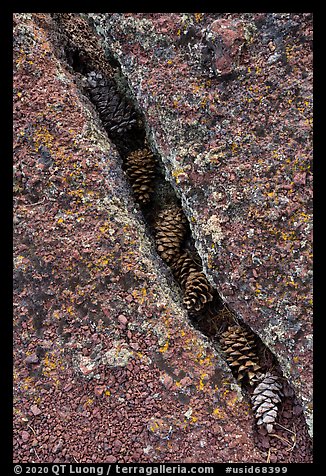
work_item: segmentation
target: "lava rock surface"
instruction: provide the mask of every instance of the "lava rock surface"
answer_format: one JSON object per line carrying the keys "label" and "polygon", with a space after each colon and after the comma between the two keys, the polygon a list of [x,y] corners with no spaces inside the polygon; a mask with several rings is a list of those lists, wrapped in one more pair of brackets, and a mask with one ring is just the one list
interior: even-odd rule
{"label": "lava rock surface", "polygon": [[[190,325],[178,291],[147,233],[142,216],[133,199],[116,150],[107,137],[94,108],[78,89],[73,73],[62,58],[52,19],[48,14],[14,14],[14,322],[14,378],[13,457],[15,462],[80,463],[123,462],[264,462],[268,454],[255,446],[252,414],[224,361],[203,336]],[[164,41],[160,52],[165,54]],[[198,184],[193,186],[196,197]]]}
{"label": "lava rock surface", "polygon": [[165,13],[111,13],[88,15],[103,41],[119,62],[136,100],[145,114],[153,145],[162,157],[169,179],[180,196],[207,274],[229,306],[257,333],[276,356],[285,375],[293,385],[304,408],[308,424],[312,432],[312,74],[312,13],[243,13],[239,14]]}

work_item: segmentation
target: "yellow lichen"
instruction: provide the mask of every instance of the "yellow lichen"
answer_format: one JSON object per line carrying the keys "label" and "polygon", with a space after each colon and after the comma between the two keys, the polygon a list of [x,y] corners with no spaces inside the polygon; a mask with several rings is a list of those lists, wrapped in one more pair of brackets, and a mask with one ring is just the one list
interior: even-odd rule
{"label": "yellow lichen", "polygon": [[222,412],[219,408],[215,408],[213,411],[213,415],[219,418],[224,418],[224,412]]}
{"label": "yellow lichen", "polygon": [[44,146],[48,148],[51,151],[53,147],[54,139],[54,137],[45,126],[41,126],[36,129],[36,130],[33,137],[35,150],[38,151],[40,146]]}
{"label": "yellow lichen", "polygon": [[59,318],[60,320],[61,314],[60,316],[60,311],[56,310],[54,310],[52,314],[52,317],[58,320]]}
{"label": "yellow lichen", "polygon": [[204,382],[205,376],[206,378],[208,374],[206,373],[202,373],[200,377],[199,384],[195,387],[199,390],[203,390],[205,386]]}
{"label": "yellow lichen", "polygon": [[152,421],[150,425],[150,431],[152,431],[152,432],[156,431],[159,427],[158,423],[156,421]]}
{"label": "yellow lichen", "polygon": [[184,174],[185,174],[185,173],[184,169],[180,168],[178,168],[172,171],[172,176],[174,177],[177,184],[180,182],[180,178],[179,177]]}
{"label": "yellow lichen", "polygon": [[94,400],[93,398],[88,398],[84,404],[84,406],[88,406],[92,404],[93,404]]}
{"label": "yellow lichen", "polygon": [[208,356],[205,357],[198,360],[198,361],[200,365],[206,365],[204,364],[212,365],[212,362],[210,357]]}
{"label": "yellow lichen", "polygon": [[167,351],[169,346],[169,341],[167,340],[163,346],[158,350],[162,353],[163,353]]}
{"label": "yellow lichen", "polygon": [[24,382],[22,386],[22,387],[24,390],[28,390],[33,382],[33,381],[32,377],[26,377],[25,379],[24,377]]}

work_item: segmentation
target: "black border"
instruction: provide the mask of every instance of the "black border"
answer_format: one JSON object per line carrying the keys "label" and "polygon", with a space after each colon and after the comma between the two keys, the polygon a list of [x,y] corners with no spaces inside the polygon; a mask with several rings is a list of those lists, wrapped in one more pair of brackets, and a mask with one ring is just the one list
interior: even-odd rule
{"label": "black border", "polygon": [[[13,252],[12,209],[12,67],[12,16],[14,12],[41,12],[48,13],[65,11],[74,12],[85,10],[81,3],[62,8],[56,3],[50,10],[44,2],[21,3],[14,2],[0,13],[0,25],[2,54],[1,83],[2,87],[1,96],[3,118],[1,130],[5,139],[2,143],[1,179],[3,183],[0,189],[3,196],[2,216],[5,242],[3,262],[6,266],[1,286],[4,291],[4,300],[2,304],[2,317],[0,321],[4,326],[1,334],[4,338],[1,346],[0,362],[3,381],[0,410],[2,431],[6,430],[0,446],[2,453],[0,460],[0,468],[9,468],[7,474],[13,474],[12,453],[12,408],[13,404],[12,391],[13,368],[12,321],[10,317],[12,306],[12,256]],[[292,8],[282,2],[271,4],[269,9],[261,3],[255,8],[242,4],[238,6],[233,2],[228,5],[192,2],[174,4],[171,9],[166,1],[160,6],[155,2],[158,12],[189,11],[205,10],[209,12],[213,7],[230,12],[252,12],[279,11],[292,13],[299,12],[312,12],[314,17],[314,94],[315,98],[314,113],[315,120],[314,129],[314,294],[314,444],[313,452],[315,461],[309,465],[304,463],[282,464],[275,466],[285,466],[289,468],[288,474],[296,474],[296,469],[308,467],[310,474],[320,474],[320,471],[312,472],[322,468],[323,452],[322,440],[324,436],[320,412],[323,408],[323,393],[320,387],[323,382],[323,369],[321,349],[325,335],[322,331],[323,311],[321,296],[324,291],[323,280],[323,270],[319,254],[324,236],[321,228],[323,221],[322,213],[323,205],[321,192],[325,175],[322,173],[323,153],[320,149],[322,133],[320,120],[321,108],[319,93],[324,90],[321,78],[324,53],[322,27],[323,11],[319,8],[315,8],[313,3],[307,3],[301,7],[297,4]],[[152,12],[153,5],[135,5],[135,2],[109,2],[110,11],[123,12],[131,12],[136,9]],[[228,466],[227,463],[214,464],[215,474],[219,473],[218,469]],[[92,10],[97,12],[106,11],[99,3],[99,8],[92,2]],[[242,463],[231,466],[261,466],[262,464]],[[42,463],[40,466],[51,466]]]}

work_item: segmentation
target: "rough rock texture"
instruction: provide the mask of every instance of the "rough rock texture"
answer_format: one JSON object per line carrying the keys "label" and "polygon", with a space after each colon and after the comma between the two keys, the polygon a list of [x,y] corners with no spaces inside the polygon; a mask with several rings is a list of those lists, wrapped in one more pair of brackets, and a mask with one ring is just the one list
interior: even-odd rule
{"label": "rough rock texture", "polygon": [[[54,34],[50,17],[46,14],[14,14],[14,422],[14,462],[220,462],[266,461],[267,452],[260,452],[254,445],[252,415],[223,360],[200,334],[189,325],[179,294],[148,236],[140,213],[133,200],[115,148],[110,144],[91,104],[79,93],[71,71],[60,61],[51,41]],[[194,185],[194,194],[198,195],[198,185]]]}
{"label": "rough rock texture", "polygon": [[208,274],[227,303],[257,333],[276,355],[286,376],[294,386],[305,410],[307,420],[311,429],[312,399],[312,103],[312,13],[201,14],[203,13],[89,14],[110,50],[118,59],[138,103],[145,113],[153,144],[161,155],[171,181],[180,195]]}

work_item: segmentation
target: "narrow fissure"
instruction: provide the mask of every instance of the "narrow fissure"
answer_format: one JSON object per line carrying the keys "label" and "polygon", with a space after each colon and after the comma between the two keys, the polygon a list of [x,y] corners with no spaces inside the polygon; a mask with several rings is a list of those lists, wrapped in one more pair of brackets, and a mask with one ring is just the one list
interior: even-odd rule
{"label": "narrow fissure", "polygon": [[[66,61],[77,76],[81,91],[93,104],[110,140],[114,143],[122,159],[123,167],[132,189],[135,200],[139,206],[158,253],[169,268],[180,288],[190,321],[195,328],[209,339],[213,347],[224,356],[246,399],[250,402],[255,422],[256,445],[267,454],[267,463],[276,453],[278,462],[304,462],[309,460],[311,449],[311,440],[308,433],[302,407],[298,402],[291,384],[285,378],[275,356],[249,326],[238,317],[221,298],[217,290],[208,280],[204,273],[201,259],[197,251],[188,221],[183,211],[180,198],[168,180],[163,162],[149,139],[150,132],[143,114],[135,102],[117,61],[102,57],[103,53],[99,53],[100,44],[92,28],[83,17],[70,14],[54,14],[59,34],[64,36]],[[78,44],[76,33],[83,39]],[[89,47],[85,36],[85,31],[88,35]],[[104,74],[105,68],[110,73]]]}

